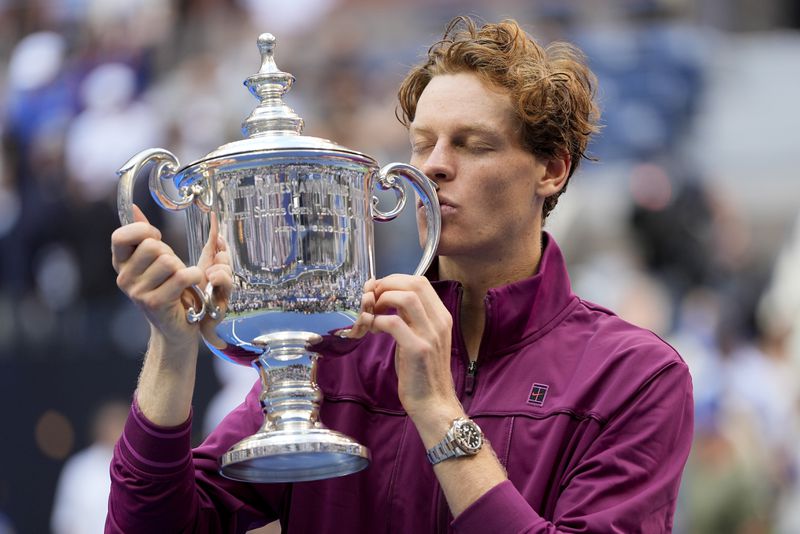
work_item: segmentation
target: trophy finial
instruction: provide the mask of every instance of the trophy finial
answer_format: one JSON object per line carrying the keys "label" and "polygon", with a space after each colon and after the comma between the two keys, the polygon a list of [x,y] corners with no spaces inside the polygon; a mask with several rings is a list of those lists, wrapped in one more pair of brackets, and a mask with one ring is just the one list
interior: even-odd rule
{"label": "trophy finial", "polygon": [[276,44],[276,37],[269,33],[263,33],[258,37],[257,44],[261,57],[261,65],[258,73],[248,77],[244,83],[253,95],[260,101],[258,106],[242,124],[243,133],[248,137],[253,137],[271,134],[295,135],[301,133],[303,126],[303,120],[289,107],[283,101],[283,95],[290,90],[295,79],[293,75],[282,71],[278,68],[274,60],[274,52]]}
{"label": "trophy finial", "polygon": [[262,66],[266,55],[271,55],[273,52],[276,40],[275,36],[270,33],[262,33],[258,38],[257,45],[262,57]]}

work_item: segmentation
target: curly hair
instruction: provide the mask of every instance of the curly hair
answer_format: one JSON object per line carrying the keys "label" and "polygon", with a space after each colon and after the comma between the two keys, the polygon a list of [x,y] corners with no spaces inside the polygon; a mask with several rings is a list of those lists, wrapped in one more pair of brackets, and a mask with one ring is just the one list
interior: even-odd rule
{"label": "curly hair", "polygon": [[[549,158],[570,154],[571,162],[567,183],[583,158],[592,159],[585,155],[590,136],[599,131],[600,110],[595,101],[597,79],[587,66],[585,56],[576,46],[563,42],[554,42],[544,48],[529,37],[516,21],[510,20],[478,26],[470,17],[460,16],[452,20],[447,26],[442,39],[429,48],[426,60],[412,69],[401,84],[398,95],[400,109],[396,112],[399,120],[408,128],[414,119],[417,103],[426,86],[435,75],[472,72],[488,83],[506,89],[511,95],[515,114],[521,124],[522,145],[538,157]],[[566,189],[566,183],[559,192],[545,199],[543,210],[543,220],[555,206],[559,197]]]}

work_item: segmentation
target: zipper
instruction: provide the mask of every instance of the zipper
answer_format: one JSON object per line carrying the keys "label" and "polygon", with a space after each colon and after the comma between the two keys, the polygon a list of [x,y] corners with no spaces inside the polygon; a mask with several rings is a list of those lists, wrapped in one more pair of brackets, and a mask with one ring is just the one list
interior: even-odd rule
{"label": "zipper", "polygon": [[468,396],[472,395],[474,390],[477,370],[478,367],[477,360],[473,360],[469,362],[466,372],[464,393]]}
{"label": "zipper", "polygon": [[470,399],[461,399],[463,408],[467,411],[469,402],[464,402],[465,400],[470,401],[475,388],[477,369],[478,371],[478,363],[481,359],[488,346],[487,340],[489,335],[491,335],[490,328],[490,319],[492,304],[489,295],[484,298],[485,312],[485,322],[483,334],[478,353],[475,360],[468,361],[464,385],[464,394]]}

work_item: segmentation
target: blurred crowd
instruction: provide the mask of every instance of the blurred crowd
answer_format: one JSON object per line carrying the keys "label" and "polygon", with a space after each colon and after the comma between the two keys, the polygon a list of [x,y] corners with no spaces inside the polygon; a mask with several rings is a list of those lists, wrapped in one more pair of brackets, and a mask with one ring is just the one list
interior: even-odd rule
{"label": "blurred crowd", "polygon": [[[395,90],[401,78],[454,14],[469,13],[488,19],[517,18],[540,40],[568,39],[581,46],[599,78],[604,129],[589,151],[599,161],[585,163],[547,224],[567,253],[576,293],[660,334],[679,350],[691,368],[695,387],[696,439],[682,487],[676,533],[800,533],[800,224],[796,201],[767,206],[771,195],[735,195],[753,185],[733,175],[730,161],[709,162],[703,151],[714,125],[708,102],[724,101],[726,84],[718,65],[744,40],[781,38],[779,47],[795,59],[800,53],[800,14],[792,2],[708,1],[628,1],[454,2],[326,0],[261,1],[257,0],[43,0],[24,2],[0,1],[0,364],[13,372],[15,362],[61,359],[83,364],[90,374],[94,359],[139,359],[148,333],[144,322],[117,289],[109,255],[109,235],[117,227],[116,170],[139,150],[163,145],[188,165],[223,143],[241,138],[240,124],[256,103],[240,83],[259,68],[256,37],[265,30],[277,35],[277,65],[298,79],[286,100],[306,121],[306,132],[372,155],[381,163],[408,160],[406,133],[394,118]],[[378,271],[409,271],[418,261],[412,215],[391,228],[377,228]],[[183,218],[156,208],[144,182],[137,187],[136,201],[185,258]],[[31,532],[25,510],[10,510],[8,493],[0,490],[0,532]],[[800,199],[796,167],[775,165],[768,170],[770,188]],[[251,382],[246,378],[232,391],[223,369],[217,379],[227,400],[211,402],[209,417],[218,418]],[[769,57],[741,54],[734,59],[739,68],[770,61]],[[755,93],[750,101],[734,101],[728,112],[759,105]],[[798,66],[780,70],[800,82]],[[118,397],[130,395],[131,381],[120,385]],[[4,479],[0,488],[33,482]],[[772,130],[748,133],[768,141]],[[30,422],[14,421],[21,432],[29,432]],[[57,531],[64,518],[57,512],[51,527]],[[198,395],[209,400],[215,390]]]}

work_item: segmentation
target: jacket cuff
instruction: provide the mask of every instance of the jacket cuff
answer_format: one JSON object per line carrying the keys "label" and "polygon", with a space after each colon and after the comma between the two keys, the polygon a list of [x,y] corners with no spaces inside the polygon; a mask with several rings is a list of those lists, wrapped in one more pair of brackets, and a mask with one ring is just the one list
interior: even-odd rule
{"label": "jacket cuff", "polygon": [[460,534],[480,534],[492,531],[497,532],[528,532],[545,525],[546,521],[536,513],[508,479],[489,490],[460,514],[450,525]]}
{"label": "jacket cuff", "polygon": [[123,432],[117,445],[120,454],[133,466],[145,472],[157,475],[174,473],[183,469],[191,462],[191,438],[192,412],[183,424],[173,427],[165,427],[154,424],[143,415],[134,395],[134,400]]}

